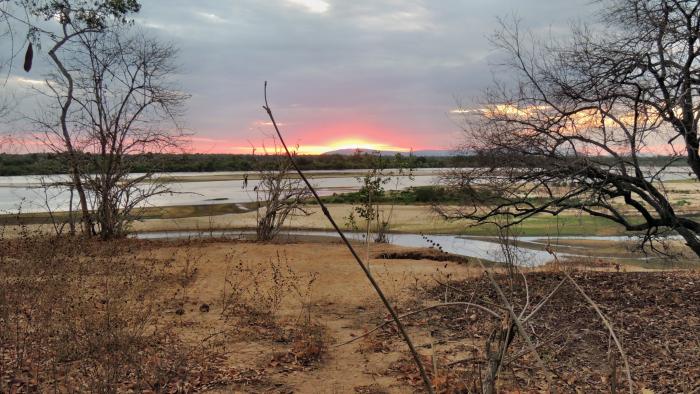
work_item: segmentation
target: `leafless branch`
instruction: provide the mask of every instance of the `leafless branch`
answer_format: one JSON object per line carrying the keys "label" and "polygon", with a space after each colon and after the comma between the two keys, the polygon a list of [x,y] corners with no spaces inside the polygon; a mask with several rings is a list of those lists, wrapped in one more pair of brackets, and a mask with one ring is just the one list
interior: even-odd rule
{"label": "leafless branch", "polygon": [[426,391],[432,394],[434,390],[421,359],[397,313],[384,294],[381,288],[372,275],[342,231],[338,226],[325,205],[311,184],[296,163],[292,154],[286,144],[269,105],[267,97],[267,82],[265,82],[264,96],[265,100],[265,104],[264,108],[270,119],[284,149],[293,167],[307,186],[320,206],[324,214],[330,223],[350,252],[362,270],[394,321],[403,339],[407,345],[422,378]]}

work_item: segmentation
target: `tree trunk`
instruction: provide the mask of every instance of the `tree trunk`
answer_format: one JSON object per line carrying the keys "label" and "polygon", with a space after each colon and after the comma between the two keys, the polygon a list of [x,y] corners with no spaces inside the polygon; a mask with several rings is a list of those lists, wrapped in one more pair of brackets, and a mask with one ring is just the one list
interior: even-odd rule
{"label": "tree trunk", "polygon": [[486,344],[486,354],[488,361],[488,370],[483,385],[483,392],[487,394],[497,394],[497,386],[498,376],[502,366],[503,359],[515,333],[515,326],[509,317],[505,317],[500,326],[494,329],[489,338]]}
{"label": "tree trunk", "polygon": [[92,219],[90,214],[86,196],[77,168],[72,168],[73,176],[73,180],[75,188],[78,193],[82,214],[82,221],[83,235],[88,236],[92,236],[94,233]]}
{"label": "tree trunk", "polygon": [[68,128],[67,122],[68,112],[73,101],[74,85],[73,77],[65,67],[56,54],[57,50],[68,41],[68,37],[66,36],[49,51],[49,55],[68,82],[68,88],[66,94],[66,100],[61,106],[60,124],[65,146],[69,156],[69,163],[71,170],[72,180],[79,197],[82,214],[83,234],[89,236],[93,236],[93,227],[86,196],[80,175],[78,160]]}
{"label": "tree trunk", "polygon": [[74,187],[72,186],[70,187],[69,208],[69,219],[70,235],[73,236],[75,235],[75,223],[73,209]]}
{"label": "tree trunk", "polygon": [[686,245],[698,256],[700,257],[700,240],[694,232],[683,227],[680,227],[675,230],[684,238],[685,242],[686,240]]}

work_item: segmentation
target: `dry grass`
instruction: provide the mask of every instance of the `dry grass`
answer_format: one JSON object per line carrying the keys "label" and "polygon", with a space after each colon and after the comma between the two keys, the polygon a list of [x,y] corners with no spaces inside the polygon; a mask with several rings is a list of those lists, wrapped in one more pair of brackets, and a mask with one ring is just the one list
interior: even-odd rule
{"label": "dry grass", "polygon": [[[391,325],[345,346],[335,346],[358,336],[387,319],[344,247],[333,243],[262,244],[219,240],[164,242],[126,240],[110,243],[61,238],[24,236],[0,242],[0,392],[16,391],[181,392],[216,390],[220,392],[332,392],[401,393],[421,386],[412,363],[405,362],[407,353]],[[581,270],[575,277],[612,320],[629,355],[637,388],[691,390],[697,385],[697,313],[699,280],[695,273],[635,273],[615,272],[615,265],[603,264]],[[610,387],[609,350],[605,328],[571,288],[563,288],[533,321],[534,337],[547,363],[560,374],[557,381],[560,391],[597,390]],[[468,301],[475,294],[494,303],[498,300],[479,270],[459,259],[442,258],[433,252],[373,244],[371,270],[404,314],[436,301]],[[478,387],[480,359],[485,355],[483,343],[497,323],[475,309],[456,308],[412,315],[406,321],[439,392],[457,392],[465,387]],[[543,379],[530,356],[522,355],[523,345],[517,337],[510,353],[519,357],[504,367],[500,388],[538,388]],[[559,280],[555,267],[544,267],[527,273],[533,305]],[[523,305],[523,289],[516,287],[511,297],[517,309]],[[474,362],[447,364],[472,357]],[[625,388],[620,374],[618,389]],[[453,288],[438,286],[436,280]]]}
{"label": "dry grass", "polygon": [[[264,264],[254,265],[232,252],[220,263],[228,268],[216,273],[224,286],[205,302],[201,302],[202,288],[212,279],[201,275],[212,265],[205,252],[209,243],[184,241],[176,244],[130,240],[110,242],[38,236],[25,232],[19,237],[0,241],[0,392],[71,392],[80,391],[103,392],[188,392],[219,388],[259,391],[270,388],[270,360],[286,369],[310,370],[318,366],[327,348],[325,330],[312,313],[309,299],[316,276],[312,273],[296,273],[282,254]],[[242,343],[256,346],[267,356],[262,360],[231,356],[232,348]],[[282,305],[299,304],[298,314],[281,313]],[[202,325],[208,322],[215,324],[205,329]]]}
{"label": "dry grass", "polygon": [[141,247],[135,242],[103,243],[74,239],[39,237],[24,234],[21,238],[0,241],[0,380],[0,391],[51,391],[65,392],[88,389],[97,392],[111,392],[131,390],[152,390],[160,392],[173,392],[185,387],[194,389],[216,384],[224,377],[216,350],[191,347],[172,334],[173,323],[158,320],[154,313],[161,301],[158,291],[171,282],[184,287],[194,271],[175,269],[170,260],[150,258],[138,259],[133,251]]}
{"label": "dry grass", "polygon": [[[700,389],[700,355],[697,351],[700,341],[696,327],[700,324],[700,276],[693,272],[614,272],[586,269],[571,272],[571,276],[597,304],[612,324],[628,356],[635,392],[694,392]],[[591,307],[570,283],[566,282],[559,290],[526,325],[538,351],[551,375],[558,392],[594,392],[627,391],[624,366],[606,328]],[[472,308],[451,308],[411,317],[411,323],[431,331],[431,344],[438,344],[431,358],[431,375],[440,393],[480,392],[488,366],[488,347],[493,335],[503,323],[480,310]],[[519,335],[515,335],[506,355],[498,385],[498,392],[537,392],[547,388],[543,372]],[[490,306],[498,304],[498,297],[486,277],[451,282],[448,290],[443,286],[428,287],[418,300],[430,304],[443,301],[447,297],[450,302],[479,302]],[[520,312],[529,294],[531,305],[537,305],[565,276],[555,270],[540,270],[525,274],[530,287],[515,283],[509,275],[501,274],[495,277]],[[391,370],[413,385],[419,385],[418,376],[406,357],[392,364]],[[385,338],[390,327],[386,328],[366,340],[373,343]]]}

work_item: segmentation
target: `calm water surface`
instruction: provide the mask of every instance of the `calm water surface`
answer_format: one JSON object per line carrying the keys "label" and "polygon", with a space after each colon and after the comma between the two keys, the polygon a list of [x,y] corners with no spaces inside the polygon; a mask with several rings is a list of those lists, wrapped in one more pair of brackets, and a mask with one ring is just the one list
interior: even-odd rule
{"label": "calm water surface", "polygon": [[[227,176],[243,177],[246,172],[211,172],[209,173],[188,173],[158,174],[162,176],[173,176],[193,179],[190,181],[169,183],[172,193],[155,196],[148,203],[154,206],[195,205],[223,203],[243,203],[257,201],[253,188],[257,185],[257,181],[251,180],[245,188],[242,180],[215,180],[197,181],[196,177]],[[49,184],[69,181],[68,175],[57,176],[18,176],[0,177],[0,213],[16,213],[20,208],[24,212],[38,212],[47,211],[47,207],[55,211],[68,210],[70,193],[64,188],[50,188],[46,193],[41,183]],[[359,190],[360,182],[356,177],[362,174],[356,170],[346,171],[308,171],[307,175],[311,178],[313,184],[321,195],[329,195]],[[414,177],[402,176],[395,177],[385,188],[391,190],[398,190],[413,186],[424,186],[437,184],[438,175],[442,169],[418,169],[413,171]],[[691,177],[690,170],[684,167],[672,167],[663,174],[662,180],[687,179]],[[654,170],[647,167],[646,171]]]}
{"label": "calm water surface", "polygon": [[[168,183],[172,193],[155,196],[149,200],[149,204],[155,206],[196,205],[224,203],[243,203],[256,201],[256,194],[253,189],[259,182],[251,179],[245,188],[243,180],[218,180],[196,181],[195,177],[226,176],[244,177],[245,172],[213,172],[211,173],[191,173],[159,174],[163,176],[191,177],[192,181]],[[40,185],[65,182],[69,180],[68,176],[13,176],[9,177],[0,177],[0,213],[16,213],[20,208],[24,212],[40,212],[47,211],[47,206],[54,211],[67,211],[69,207],[70,193],[66,188],[53,187],[46,191]],[[361,182],[356,178],[360,174],[356,171],[310,171],[306,173],[319,193],[323,196],[359,190]],[[431,169],[415,170],[412,179],[406,176],[396,177],[384,187],[389,190],[398,190],[413,186],[425,186],[437,183],[437,170]]]}
{"label": "calm water surface", "polygon": [[[493,237],[483,237],[451,235],[431,235],[425,236],[417,234],[390,234],[389,243],[400,246],[411,247],[430,247],[437,243],[447,253],[469,257],[485,259],[492,261],[503,261],[503,250],[501,245],[495,241]],[[175,231],[138,233],[133,236],[142,239],[176,239],[220,237],[246,238],[252,236],[252,231]],[[512,247],[512,251],[516,258],[516,264],[523,266],[537,266],[553,261],[552,255],[545,251],[524,247]],[[316,236],[339,238],[338,233],[325,231],[298,231],[294,230],[282,233],[279,237]],[[573,237],[558,237],[562,239],[598,240],[615,241],[628,241],[633,238],[625,236],[608,236],[598,237],[577,236]],[[556,253],[559,258],[564,259],[574,257],[588,257],[585,248],[581,248],[581,254],[571,253]],[[518,240],[526,243],[539,244],[547,237],[535,236],[531,237],[519,237]],[[363,240],[364,233],[344,232],[350,240]],[[635,258],[631,260],[639,260]]]}

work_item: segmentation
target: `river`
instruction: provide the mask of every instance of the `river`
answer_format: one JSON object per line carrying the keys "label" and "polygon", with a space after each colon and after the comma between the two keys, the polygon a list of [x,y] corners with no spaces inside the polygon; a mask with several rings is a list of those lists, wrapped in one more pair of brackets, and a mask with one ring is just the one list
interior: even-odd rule
{"label": "river", "polygon": [[[250,181],[245,188],[243,178],[247,173],[252,177],[255,173],[245,172],[210,172],[208,173],[162,173],[155,176],[167,178],[176,177],[177,181],[167,182],[172,193],[154,196],[147,203],[152,206],[198,205],[221,203],[243,203],[257,201],[254,189],[258,181]],[[69,207],[70,193],[66,188],[51,187],[47,190],[40,185],[45,184],[66,183],[69,179],[65,174],[52,176],[10,176],[0,177],[0,213],[16,213],[20,210],[24,212],[67,211]],[[309,177],[319,193],[323,196],[359,190],[360,182],[357,177],[363,175],[360,170],[331,171],[309,171],[305,172]],[[395,177],[384,187],[389,190],[398,190],[413,186],[424,186],[436,184],[442,169],[417,169],[412,172],[412,178],[405,175]],[[685,167],[672,167],[663,173],[663,180],[676,180],[689,178],[690,170]],[[650,167],[644,171],[652,171]]]}
{"label": "river", "polygon": [[[440,247],[443,252],[462,256],[482,259],[499,262],[504,261],[503,246],[498,243],[496,238],[484,236],[434,235],[427,235],[398,233],[389,235],[388,242],[394,245],[415,248],[435,248]],[[543,236],[517,237],[520,246],[512,246],[510,251],[517,265],[530,267],[539,266],[552,261],[554,257],[548,252],[543,249],[548,240]],[[230,230],[228,231],[182,231],[150,232],[136,233],[131,236],[141,239],[149,239],[172,240],[194,238],[225,237],[231,238],[244,239],[254,236],[254,232],[242,230]],[[282,239],[288,237],[295,238],[300,236],[340,238],[337,233],[325,231],[304,231],[293,230],[283,232],[278,236]],[[560,240],[569,239],[626,242],[635,238],[627,236],[576,236],[574,237],[559,237]],[[590,258],[586,248],[579,248],[578,252],[556,253],[560,259],[578,258]],[[596,256],[596,259],[609,259],[638,261],[655,259],[653,257],[643,257],[625,258],[609,256]],[[364,234],[355,232],[343,232],[349,240],[361,241],[364,239]]]}
{"label": "river", "polygon": [[[156,177],[176,177],[177,181],[167,183],[171,193],[157,195],[148,200],[148,204],[154,206],[198,205],[221,203],[243,203],[256,201],[256,193],[254,189],[258,182],[252,179],[245,188],[243,177],[248,174],[252,177],[255,173],[235,172],[213,172],[209,173],[189,173],[157,174]],[[68,176],[18,176],[0,177],[0,213],[32,212],[46,212],[48,207],[53,211],[67,211],[69,207],[70,193],[66,188],[52,187],[47,190],[40,185],[45,184],[54,184],[69,181]],[[356,170],[346,171],[311,171],[305,172],[318,192],[323,196],[359,190],[361,182],[356,178],[362,174]],[[440,169],[419,169],[413,171],[413,176],[396,176],[384,188],[388,190],[398,190],[413,186],[424,186],[436,184]]]}

